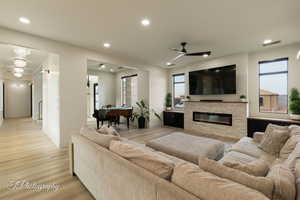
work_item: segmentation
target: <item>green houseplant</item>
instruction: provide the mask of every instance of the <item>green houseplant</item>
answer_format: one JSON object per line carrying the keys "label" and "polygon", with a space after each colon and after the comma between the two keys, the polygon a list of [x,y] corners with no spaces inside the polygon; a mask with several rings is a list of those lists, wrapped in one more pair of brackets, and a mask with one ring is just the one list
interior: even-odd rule
{"label": "green houseplant", "polygon": [[289,104],[289,109],[291,113],[290,116],[291,119],[296,120],[300,120],[300,95],[298,89],[294,88],[292,88],[291,91],[289,98],[290,103]]}
{"label": "green houseplant", "polygon": [[166,110],[171,110],[172,108],[172,94],[171,93],[167,93],[165,100],[165,101]]}
{"label": "green houseplant", "polygon": [[246,102],[247,100],[247,99],[246,95],[240,95],[240,99],[242,102]]}
{"label": "green houseplant", "polygon": [[138,121],[138,128],[142,129],[146,127],[146,121],[149,121],[151,113],[153,112],[154,116],[156,116],[160,121],[161,119],[161,118],[152,108],[151,112],[149,108],[145,103],[144,100],[140,100],[142,101],[136,102],[136,104],[138,107],[138,111],[134,112],[131,119],[132,119],[133,122],[136,118]]}

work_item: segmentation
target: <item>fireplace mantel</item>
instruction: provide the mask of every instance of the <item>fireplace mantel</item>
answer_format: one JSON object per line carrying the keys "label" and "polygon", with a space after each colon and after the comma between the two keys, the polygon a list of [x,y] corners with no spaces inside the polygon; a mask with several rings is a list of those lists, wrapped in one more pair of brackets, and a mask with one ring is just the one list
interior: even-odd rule
{"label": "fireplace mantel", "polygon": [[[199,132],[201,134],[206,134],[204,135],[210,134],[237,139],[247,136],[247,126],[248,106],[248,102],[233,101],[229,102],[229,101],[218,102],[212,101],[213,102],[207,101],[186,101],[184,110],[185,118],[185,129],[195,132]],[[205,120],[194,120],[194,113],[198,113],[196,112],[203,113],[217,113],[226,114],[232,116],[232,122],[231,126],[226,125],[222,124],[217,124],[205,122]]]}

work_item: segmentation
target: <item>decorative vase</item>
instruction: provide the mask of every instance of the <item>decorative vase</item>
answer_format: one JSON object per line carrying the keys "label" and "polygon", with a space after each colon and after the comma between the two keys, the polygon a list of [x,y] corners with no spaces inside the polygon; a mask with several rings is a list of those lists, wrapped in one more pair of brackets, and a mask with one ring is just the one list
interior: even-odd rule
{"label": "decorative vase", "polygon": [[167,107],[166,110],[168,111],[172,110],[172,107]]}
{"label": "decorative vase", "polygon": [[300,114],[290,114],[290,119],[295,120],[296,120],[300,121]]}
{"label": "decorative vase", "polygon": [[243,102],[247,102],[247,99],[243,98],[241,98],[240,101]]}
{"label": "decorative vase", "polygon": [[142,116],[138,118],[138,128],[140,129],[144,129],[145,128],[145,124],[146,120],[144,116],[143,118]]}

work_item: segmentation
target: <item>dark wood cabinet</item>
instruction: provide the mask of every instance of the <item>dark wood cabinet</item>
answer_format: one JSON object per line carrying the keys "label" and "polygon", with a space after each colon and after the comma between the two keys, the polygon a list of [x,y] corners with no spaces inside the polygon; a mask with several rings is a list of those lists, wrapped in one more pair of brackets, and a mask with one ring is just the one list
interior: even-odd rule
{"label": "dark wood cabinet", "polygon": [[262,118],[251,117],[249,118],[248,119],[248,137],[253,137],[254,132],[263,132],[265,131],[267,127],[270,123],[282,126],[288,126],[293,124],[298,125],[300,125],[300,121],[296,121],[287,119],[280,119]]}
{"label": "dark wood cabinet", "polygon": [[164,111],[163,117],[164,125],[166,126],[170,126],[180,128],[184,128],[184,114],[183,112],[169,111]]}

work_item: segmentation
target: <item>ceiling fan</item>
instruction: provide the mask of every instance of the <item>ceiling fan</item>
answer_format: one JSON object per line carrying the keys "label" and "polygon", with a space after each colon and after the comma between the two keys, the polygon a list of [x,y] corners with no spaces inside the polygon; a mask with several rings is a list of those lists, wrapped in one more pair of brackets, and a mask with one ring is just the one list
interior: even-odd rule
{"label": "ceiling fan", "polygon": [[175,65],[175,63],[173,63],[182,57],[185,56],[198,56],[207,57],[211,55],[211,51],[198,52],[188,53],[187,49],[186,51],[186,45],[189,43],[185,42],[183,42],[180,44],[182,48],[181,49],[173,48],[170,50],[177,52],[179,55],[174,58],[169,62],[166,63],[167,66],[171,66]]}

